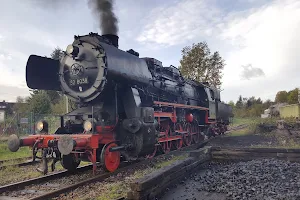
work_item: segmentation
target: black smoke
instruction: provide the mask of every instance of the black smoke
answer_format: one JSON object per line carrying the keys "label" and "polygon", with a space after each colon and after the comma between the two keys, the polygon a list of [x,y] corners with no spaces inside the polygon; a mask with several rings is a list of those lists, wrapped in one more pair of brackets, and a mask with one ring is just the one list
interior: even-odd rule
{"label": "black smoke", "polygon": [[113,0],[89,0],[88,3],[89,6],[93,11],[99,19],[100,24],[100,28],[102,32],[103,36],[105,34],[110,34],[117,35],[118,33],[118,20],[113,11]]}

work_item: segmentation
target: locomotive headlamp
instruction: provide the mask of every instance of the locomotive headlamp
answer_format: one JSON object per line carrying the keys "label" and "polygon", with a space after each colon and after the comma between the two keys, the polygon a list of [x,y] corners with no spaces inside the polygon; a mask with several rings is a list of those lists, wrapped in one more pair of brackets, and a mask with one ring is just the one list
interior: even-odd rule
{"label": "locomotive headlamp", "polygon": [[83,125],[84,130],[88,132],[92,130],[93,126],[92,128],[92,122],[88,120],[86,120]]}
{"label": "locomotive headlamp", "polygon": [[66,51],[68,54],[72,54],[73,56],[77,56],[79,52],[79,48],[77,46],[69,45],[68,44]]}
{"label": "locomotive headlamp", "polygon": [[47,122],[43,120],[44,121],[39,121],[36,125],[36,129],[40,132],[48,133],[48,123]]}

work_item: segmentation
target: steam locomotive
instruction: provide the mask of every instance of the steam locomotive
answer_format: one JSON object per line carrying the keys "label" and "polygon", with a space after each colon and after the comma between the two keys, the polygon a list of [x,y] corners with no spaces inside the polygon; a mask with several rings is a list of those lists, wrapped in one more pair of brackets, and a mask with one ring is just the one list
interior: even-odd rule
{"label": "steam locomotive", "polygon": [[52,171],[55,167],[55,162],[60,161],[65,169],[73,171],[79,166],[81,160],[87,160],[93,163],[93,169],[96,170],[96,163],[100,162],[105,170],[111,172],[115,171],[123,160],[133,161],[142,157],[151,158],[159,151],[166,153],[174,149],[179,149],[183,146],[187,146],[205,139],[225,132],[232,116],[232,110],[230,106],[221,102],[220,97],[220,92],[206,83],[201,83],[183,78],[176,66],[163,67],[161,62],[153,58],[140,58],[138,53],[133,50],[123,51],[118,48],[118,36],[110,34],[101,35],[92,33],[82,36],[74,36],[74,42],[67,47],[61,60],[54,60],[49,58],[32,55],[28,59],[26,69],[26,80],[28,87],[32,89],[61,91],[80,106],[71,112],[61,117],[61,126],[53,133],[49,133],[47,121],[38,122],[36,128],[40,132],[20,139],[15,135],[11,136],[8,143],[9,149],[14,152],[22,146],[31,146],[33,153],[33,159],[35,159],[38,151],[42,152],[42,159],[44,166],[42,171],[45,175],[48,171],[47,163],[49,157],[53,157]]}

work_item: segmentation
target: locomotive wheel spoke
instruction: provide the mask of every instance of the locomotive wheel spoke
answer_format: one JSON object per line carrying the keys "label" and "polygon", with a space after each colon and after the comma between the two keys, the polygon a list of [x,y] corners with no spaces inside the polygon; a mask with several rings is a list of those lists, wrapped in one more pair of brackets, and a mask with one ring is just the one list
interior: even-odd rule
{"label": "locomotive wheel spoke", "polygon": [[183,145],[183,140],[181,139],[177,139],[179,140],[174,140],[173,143],[174,148],[177,150],[181,149]]}
{"label": "locomotive wheel spoke", "polygon": [[183,130],[183,129],[180,123],[176,123],[175,126],[175,131],[179,131],[182,132]]}
{"label": "locomotive wheel spoke", "polygon": [[189,123],[185,123],[183,130],[187,132],[186,134],[185,132],[183,139],[184,139],[184,143],[186,146],[190,146],[192,142],[191,131],[191,124]]}
{"label": "locomotive wheel spoke", "polygon": [[101,162],[105,171],[112,172],[119,168],[120,160],[120,153],[119,151],[111,152],[108,150],[113,147],[117,147],[118,145],[115,143],[107,143],[103,148],[101,154]]}
{"label": "locomotive wheel spoke", "polygon": [[163,142],[162,145],[162,149],[165,154],[170,152],[172,144],[172,141],[165,141],[167,142]]}

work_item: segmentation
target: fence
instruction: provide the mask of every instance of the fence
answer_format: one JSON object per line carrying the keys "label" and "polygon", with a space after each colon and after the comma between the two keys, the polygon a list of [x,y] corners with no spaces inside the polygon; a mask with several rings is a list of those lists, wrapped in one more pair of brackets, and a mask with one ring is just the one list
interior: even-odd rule
{"label": "fence", "polygon": [[0,135],[5,135],[16,134],[20,135],[21,134],[32,134],[36,133],[36,123],[39,121],[44,120],[48,122],[49,126],[49,133],[51,134],[55,132],[60,125],[60,116],[58,115],[42,114],[31,113],[33,112],[29,113],[16,113],[12,116],[8,118],[4,122],[0,124]]}

